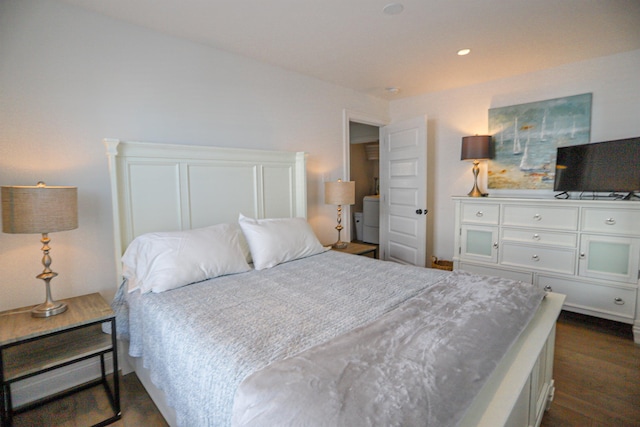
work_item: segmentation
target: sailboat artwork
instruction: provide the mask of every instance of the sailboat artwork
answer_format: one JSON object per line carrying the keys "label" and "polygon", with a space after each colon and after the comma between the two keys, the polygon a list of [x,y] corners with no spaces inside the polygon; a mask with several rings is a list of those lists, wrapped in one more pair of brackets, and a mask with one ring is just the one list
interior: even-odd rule
{"label": "sailboat artwork", "polygon": [[578,95],[505,107],[493,108],[489,110],[489,133],[493,138],[495,157],[489,161],[488,172],[488,188],[493,189],[524,190],[537,189],[552,189],[555,173],[556,147],[588,143],[590,139],[592,93]]}
{"label": "sailboat artwork", "polygon": [[514,128],[513,149],[513,154],[515,155],[522,154],[522,150],[520,142],[518,124],[518,117],[516,117],[515,120]]}

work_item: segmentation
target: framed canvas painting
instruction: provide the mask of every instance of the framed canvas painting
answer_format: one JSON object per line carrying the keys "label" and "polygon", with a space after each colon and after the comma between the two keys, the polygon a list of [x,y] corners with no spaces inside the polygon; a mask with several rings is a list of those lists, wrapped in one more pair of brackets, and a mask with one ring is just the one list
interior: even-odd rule
{"label": "framed canvas painting", "polygon": [[584,94],[511,106],[489,109],[489,134],[493,136],[494,158],[488,162],[488,189],[518,190],[553,189],[557,147],[571,145],[590,143],[591,107],[592,93]]}

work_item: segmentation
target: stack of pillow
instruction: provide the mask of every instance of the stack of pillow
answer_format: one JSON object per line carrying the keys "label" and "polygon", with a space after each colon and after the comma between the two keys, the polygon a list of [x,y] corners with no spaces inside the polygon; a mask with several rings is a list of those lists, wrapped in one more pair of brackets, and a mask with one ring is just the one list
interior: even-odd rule
{"label": "stack of pillow", "polygon": [[250,219],[240,214],[238,224],[220,224],[207,227],[183,231],[148,233],[137,237],[129,245],[122,258],[123,268],[123,275],[127,281],[129,292],[139,289],[142,293],[153,292],[161,292],[219,276],[240,273],[251,270],[251,262],[254,269],[259,270],[270,268],[282,263],[324,252],[328,249],[322,246],[304,218]]}

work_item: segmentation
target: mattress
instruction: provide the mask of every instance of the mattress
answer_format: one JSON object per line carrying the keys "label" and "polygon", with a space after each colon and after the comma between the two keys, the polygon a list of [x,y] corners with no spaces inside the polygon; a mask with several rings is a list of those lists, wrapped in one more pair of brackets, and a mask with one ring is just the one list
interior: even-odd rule
{"label": "mattress", "polygon": [[[383,337],[385,325],[401,322],[419,325],[434,322],[416,342],[420,347],[410,350],[410,354],[438,348],[442,357],[435,353],[431,359],[456,360],[450,371],[443,374],[452,381],[443,381],[442,376],[428,380],[451,393],[463,392],[465,402],[447,406],[448,415],[429,413],[430,419],[455,421],[464,410],[477,390],[533,315],[544,294],[531,285],[494,278],[489,279],[438,270],[407,266],[331,251],[261,270],[220,277],[158,294],[147,294],[119,292],[114,304],[118,314],[119,330],[130,342],[130,356],[142,357],[154,384],[165,392],[169,404],[176,409],[178,424],[182,426],[227,426],[235,419],[238,425],[269,425],[268,414],[297,413],[289,419],[281,418],[282,424],[294,425],[300,423],[300,403],[284,408],[271,401],[261,408],[254,402],[264,400],[264,390],[251,386],[251,381],[266,384],[267,393],[273,394],[273,372],[296,371],[296,358],[316,361],[308,376],[316,376],[318,365],[338,354],[343,363],[349,364],[349,357],[370,357],[363,354],[344,356],[345,350],[356,347],[368,351],[356,341],[361,334]],[[284,395],[296,389],[290,382],[275,381]],[[431,401],[441,390],[422,387],[421,393],[432,393],[419,401]],[[239,393],[246,406],[233,412],[233,403]],[[251,414],[247,407],[257,409],[256,415],[243,419],[238,414]],[[417,317],[400,320],[407,312],[419,313]],[[328,375],[344,375],[343,366]],[[381,409],[382,417],[391,415],[390,409]],[[471,314],[482,315],[482,326],[477,321]],[[441,334],[430,336],[430,328],[438,329]],[[373,424],[386,422],[376,414]],[[252,392],[242,394],[241,385],[247,386]],[[454,333],[464,334],[465,339],[451,338]],[[491,321],[491,311],[499,312],[500,316]],[[468,359],[452,356],[469,352]],[[482,341],[482,345],[470,340],[474,335]],[[373,359],[384,356],[374,351]],[[400,393],[412,393],[416,390],[404,390]]]}

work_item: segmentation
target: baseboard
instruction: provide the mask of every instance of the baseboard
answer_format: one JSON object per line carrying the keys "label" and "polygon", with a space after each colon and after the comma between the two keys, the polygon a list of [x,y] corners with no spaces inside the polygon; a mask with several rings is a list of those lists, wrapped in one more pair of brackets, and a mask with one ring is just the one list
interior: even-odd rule
{"label": "baseboard", "polygon": [[[12,403],[14,408],[22,405],[88,382],[101,376],[100,361],[99,357],[95,357],[75,364],[38,375],[15,383],[11,385]],[[113,373],[112,362],[112,355],[108,353],[105,357],[105,367],[108,373]]]}

